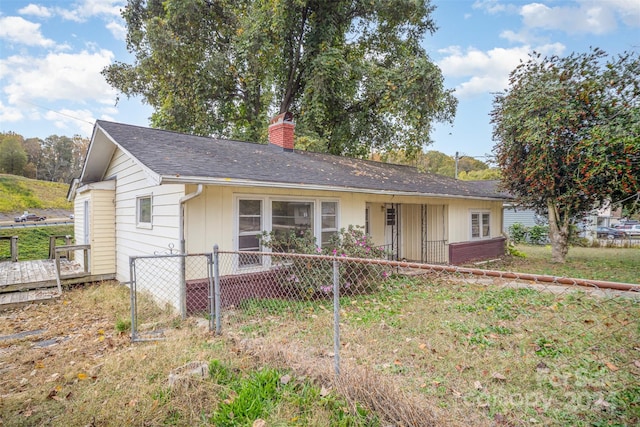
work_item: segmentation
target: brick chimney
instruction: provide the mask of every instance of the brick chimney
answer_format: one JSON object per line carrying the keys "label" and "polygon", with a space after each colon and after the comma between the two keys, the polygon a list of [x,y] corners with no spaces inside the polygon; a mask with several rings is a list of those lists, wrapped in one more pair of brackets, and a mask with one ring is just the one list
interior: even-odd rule
{"label": "brick chimney", "polygon": [[294,147],[294,131],[295,125],[293,121],[293,114],[290,112],[285,112],[274,117],[270,122],[268,129],[268,133],[269,143],[281,147],[285,151],[293,151]]}

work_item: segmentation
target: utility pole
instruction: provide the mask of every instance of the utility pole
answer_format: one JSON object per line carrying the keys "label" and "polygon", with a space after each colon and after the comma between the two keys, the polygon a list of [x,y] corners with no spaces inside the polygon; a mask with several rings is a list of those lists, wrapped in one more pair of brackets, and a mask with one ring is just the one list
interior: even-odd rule
{"label": "utility pole", "polygon": [[476,156],[460,155],[458,151],[457,152],[456,150],[454,159],[455,161],[455,179],[457,180],[458,178],[459,160],[465,158],[472,158],[476,159],[481,158],[490,158],[490,156]]}

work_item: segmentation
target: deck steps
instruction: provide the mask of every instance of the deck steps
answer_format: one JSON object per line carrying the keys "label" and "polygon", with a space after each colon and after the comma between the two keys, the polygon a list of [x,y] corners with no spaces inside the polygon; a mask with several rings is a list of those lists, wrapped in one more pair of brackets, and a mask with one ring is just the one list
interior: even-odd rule
{"label": "deck steps", "polygon": [[6,292],[0,293],[0,311],[11,309],[34,303],[43,303],[50,302],[60,297],[61,294],[57,291],[57,285],[53,288],[46,288],[22,291]]}
{"label": "deck steps", "polygon": [[[48,259],[44,260],[36,260],[12,262],[10,261],[0,262],[0,311],[32,303],[38,303],[50,301],[59,297],[61,293],[60,282],[57,272],[55,260]],[[61,277],[77,277],[86,276],[82,267],[77,263],[63,258],[60,263]]]}

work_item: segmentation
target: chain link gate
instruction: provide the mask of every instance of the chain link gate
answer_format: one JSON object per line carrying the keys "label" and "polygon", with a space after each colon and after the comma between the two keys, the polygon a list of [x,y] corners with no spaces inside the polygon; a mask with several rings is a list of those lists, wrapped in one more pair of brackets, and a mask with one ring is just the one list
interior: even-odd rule
{"label": "chain link gate", "polygon": [[197,254],[173,254],[167,254],[130,257],[131,315],[131,339],[135,342],[162,339],[164,330],[170,327],[174,322],[183,320],[188,316],[201,316],[209,319],[209,329],[213,331],[213,320],[215,316],[215,308],[213,302],[213,265],[211,253]]}

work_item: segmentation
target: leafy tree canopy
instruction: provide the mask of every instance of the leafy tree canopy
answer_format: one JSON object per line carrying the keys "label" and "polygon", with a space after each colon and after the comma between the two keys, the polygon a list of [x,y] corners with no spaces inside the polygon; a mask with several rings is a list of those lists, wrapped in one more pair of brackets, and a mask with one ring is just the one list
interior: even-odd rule
{"label": "leafy tree canopy", "polygon": [[0,133],[0,172],[23,176],[36,179],[57,182],[68,182],[74,177],[79,176],[84,162],[89,143],[89,139],[76,135],[72,137],[52,135],[43,140],[36,138],[25,139],[21,134],[11,133]]}
{"label": "leafy tree canopy", "polygon": [[535,54],[511,72],[508,90],[495,96],[492,114],[496,159],[502,170],[504,188],[519,198],[522,203],[541,211],[548,209],[553,260],[564,262],[568,249],[569,225],[573,219],[610,201],[621,200],[640,191],[640,61],[637,53],[627,53],[610,58],[601,49],[593,49],[588,53],[546,57]]}
{"label": "leafy tree canopy", "polygon": [[14,133],[2,133],[0,136],[0,172],[18,175],[22,174],[27,161],[27,155],[22,145],[24,141],[22,136]]}
{"label": "leafy tree canopy", "polygon": [[176,131],[264,142],[269,117],[287,111],[293,112],[297,121],[296,134],[303,139],[304,145],[340,155],[366,156],[374,149],[381,151],[401,149],[413,154],[426,144],[434,121],[452,121],[457,103],[450,90],[444,89],[442,71],[431,61],[420,44],[424,36],[436,31],[431,16],[433,9],[428,0],[129,0],[123,14],[127,27],[127,49],[135,55],[134,64],[116,63],[102,70],[107,82],[127,96],[140,96],[155,109],[151,119],[152,126]]}

